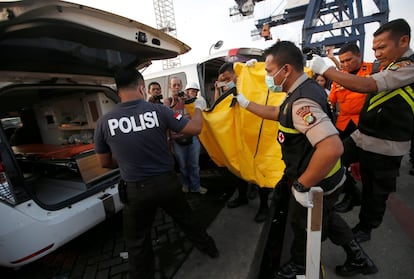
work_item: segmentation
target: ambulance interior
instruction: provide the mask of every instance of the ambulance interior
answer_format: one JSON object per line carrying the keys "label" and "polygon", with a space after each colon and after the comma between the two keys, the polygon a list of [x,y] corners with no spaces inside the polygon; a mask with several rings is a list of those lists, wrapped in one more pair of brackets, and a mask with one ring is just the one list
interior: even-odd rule
{"label": "ambulance interior", "polygon": [[[8,140],[1,145],[4,162],[8,149],[11,153],[10,164],[2,163],[4,168],[15,168],[14,173],[17,173],[13,185],[15,192],[20,187],[24,187],[27,194],[46,207],[63,205],[67,201],[90,191],[97,191],[106,185],[105,180],[113,178],[118,180],[118,170],[105,169],[100,167],[94,151],[93,138],[94,129],[98,118],[113,108],[117,101],[116,93],[107,87],[95,86],[80,86],[66,85],[49,87],[40,85],[28,86],[11,87],[0,92],[0,116],[4,133]],[[26,128],[30,131],[20,133],[20,140],[18,132]],[[35,137],[36,132],[41,137]],[[20,175],[21,179],[17,179]]]}

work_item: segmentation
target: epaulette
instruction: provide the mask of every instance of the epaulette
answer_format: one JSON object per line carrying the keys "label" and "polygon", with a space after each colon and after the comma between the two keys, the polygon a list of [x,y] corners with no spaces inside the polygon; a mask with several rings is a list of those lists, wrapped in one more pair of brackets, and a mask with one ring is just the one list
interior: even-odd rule
{"label": "epaulette", "polygon": [[388,69],[394,71],[402,67],[404,67],[412,64],[413,61],[414,63],[414,54],[408,57],[403,57],[399,58],[396,62],[391,65]]}
{"label": "epaulette", "polygon": [[413,54],[407,57],[400,57],[400,58],[396,60],[396,63],[403,61],[411,60],[409,61],[414,62],[414,52]]}

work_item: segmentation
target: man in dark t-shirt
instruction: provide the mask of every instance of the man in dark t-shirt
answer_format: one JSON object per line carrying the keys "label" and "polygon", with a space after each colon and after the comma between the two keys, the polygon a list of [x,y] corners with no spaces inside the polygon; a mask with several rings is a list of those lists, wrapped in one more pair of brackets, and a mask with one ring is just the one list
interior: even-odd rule
{"label": "man in dark t-shirt", "polygon": [[174,220],[198,249],[214,258],[218,256],[218,251],[213,240],[200,225],[194,217],[181,189],[181,185],[174,170],[174,161],[167,142],[167,130],[171,130],[197,136],[201,132],[202,118],[201,111],[207,106],[204,98],[198,98],[195,102],[195,111],[193,116],[190,120],[164,106],[147,102],[145,84],[142,76],[136,69],[126,69],[118,72],[116,76],[116,81],[118,92],[121,102],[114,110],[103,116],[98,120],[94,138],[95,144],[95,149],[102,168],[115,168],[119,167],[121,176],[125,183],[120,183],[119,187],[127,187],[119,191],[127,194],[123,197],[124,207],[123,211],[124,235],[127,247],[129,266],[129,278],[154,278],[154,262],[151,238],[151,227],[158,207],[163,208]]}

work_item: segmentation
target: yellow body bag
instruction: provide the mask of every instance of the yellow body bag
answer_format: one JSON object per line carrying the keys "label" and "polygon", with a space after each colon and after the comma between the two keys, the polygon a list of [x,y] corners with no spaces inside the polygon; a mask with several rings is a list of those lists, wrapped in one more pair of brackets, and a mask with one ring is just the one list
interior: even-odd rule
{"label": "yellow body bag", "polygon": [[[228,92],[219,98],[211,109],[203,112],[203,129],[198,137],[212,160],[219,166],[228,168],[232,173],[245,180],[259,186],[273,188],[282,177],[285,166],[282,160],[281,148],[277,140],[278,122],[270,120],[265,120],[242,108],[238,105],[232,94]],[[235,63],[234,69],[238,77],[237,84],[237,91],[242,93],[248,99],[256,103],[265,105],[280,105],[285,97],[285,93],[277,93],[269,92],[265,83],[265,76],[264,63],[258,62],[252,67],[248,67],[241,63]],[[194,110],[194,103],[185,105],[191,115]]]}

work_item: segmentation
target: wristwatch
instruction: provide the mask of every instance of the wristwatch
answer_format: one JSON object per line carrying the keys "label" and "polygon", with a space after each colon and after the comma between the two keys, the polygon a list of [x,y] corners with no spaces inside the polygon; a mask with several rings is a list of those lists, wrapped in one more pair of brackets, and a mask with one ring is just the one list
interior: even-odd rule
{"label": "wristwatch", "polygon": [[295,190],[299,192],[307,192],[311,189],[308,188],[305,188],[304,185],[299,182],[297,181],[299,180],[295,180],[292,185],[292,188],[293,186]]}

